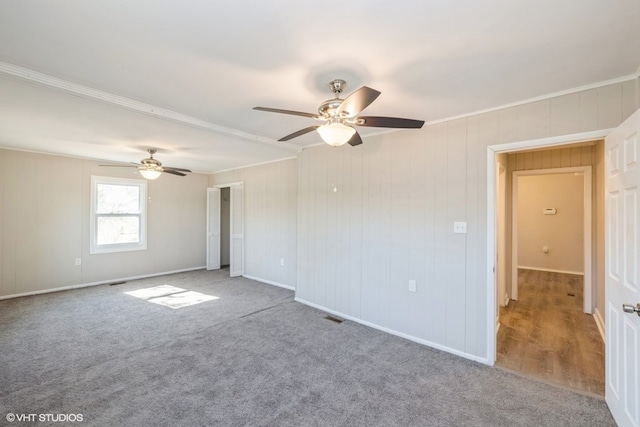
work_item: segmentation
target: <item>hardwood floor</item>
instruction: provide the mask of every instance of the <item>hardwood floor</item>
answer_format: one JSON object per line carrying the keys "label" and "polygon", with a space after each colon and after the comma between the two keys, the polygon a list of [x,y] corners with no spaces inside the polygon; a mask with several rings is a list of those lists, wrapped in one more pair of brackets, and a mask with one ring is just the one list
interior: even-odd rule
{"label": "hardwood floor", "polygon": [[502,367],[567,387],[603,396],[605,391],[604,372],[604,345],[593,317],[582,312],[583,296],[583,276],[528,270],[519,270],[518,289],[519,301],[510,301],[507,307],[500,307],[500,327],[497,339],[497,366]]}

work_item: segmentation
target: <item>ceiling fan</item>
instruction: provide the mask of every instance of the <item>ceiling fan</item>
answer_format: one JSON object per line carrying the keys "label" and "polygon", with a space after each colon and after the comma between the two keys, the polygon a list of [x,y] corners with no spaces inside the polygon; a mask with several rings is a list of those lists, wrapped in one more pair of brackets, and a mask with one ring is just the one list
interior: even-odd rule
{"label": "ceiling fan", "polygon": [[338,98],[346,86],[346,81],[337,79],[328,83],[336,97],[322,103],[318,109],[318,114],[271,108],[263,107],[256,107],[252,109],[263,111],[308,117],[320,121],[325,124],[310,126],[279,139],[278,141],[287,141],[313,131],[317,130],[324,141],[333,146],[338,146],[348,143],[352,146],[362,145],[362,140],[354,126],[393,128],[421,128],[425,121],[402,118],[373,116],[357,116],[382,93],[366,86],[360,88],[344,99]]}
{"label": "ceiling fan", "polygon": [[166,166],[162,166],[162,163],[153,157],[157,150],[150,147],[147,151],[151,157],[142,160],[138,163],[131,162],[131,165],[101,165],[99,166],[112,167],[129,167],[131,168],[136,167],[144,178],[151,180],[158,178],[163,173],[181,176],[186,176],[185,172],[191,172],[191,170]]}

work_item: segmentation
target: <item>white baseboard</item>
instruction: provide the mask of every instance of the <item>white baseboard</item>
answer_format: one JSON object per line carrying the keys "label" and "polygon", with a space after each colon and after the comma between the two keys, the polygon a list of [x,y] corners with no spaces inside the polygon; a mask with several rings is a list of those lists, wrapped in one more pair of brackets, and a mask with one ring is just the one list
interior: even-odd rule
{"label": "white baseboard", "polygon": [[580,275],[584,276],[584,272],[570,271],[566,270],[548,269],[536,267],[526,266],[520,266],[519,264],[518,269],[533,270],[539,271],[550,272],[560,273],[567,274]]}
{"label": "white baseboard", "polygon": [[492,366],[493,364],[486,357],[484,358],[464,352],[426,340],[384,327],[337,311],[329,309],[302,299],[296,297],[295,301],[340,317],[344,319],[353,321],[360,324],[406,339],[430,347],[440,350],[468,359]]}
{"label": "white baseboard", "polygon": [[293,286],[287,285],[280,283],[248,275],[244,275],[242,276],[248,279],[253,280],[264,283],[283,288],[290,290],[295,291],[295,287]]}
{"label": "white baseboard", "polygon": [[599,331],[602,339],[606,346],[605,324],[601,314],[597,308],[596,308],[593,316]]}
{"label": "white baseboard", "polygon": [[504,307],[507,307],[509,303],[511,300],[508,295],[509,294],[505,294],[504,299]]}
{"label": "white baseboard", "polygon": [[143,275],[120,278],[88,283],[73,285],[62,287],[48,289],[8,295],[4,296],[0,296],[0,300],[43,294],[62,291],[82,288],[119,282],[129,281],[165,275],[185,272],[205,269],[205,266],[201,266],[190,268]]}

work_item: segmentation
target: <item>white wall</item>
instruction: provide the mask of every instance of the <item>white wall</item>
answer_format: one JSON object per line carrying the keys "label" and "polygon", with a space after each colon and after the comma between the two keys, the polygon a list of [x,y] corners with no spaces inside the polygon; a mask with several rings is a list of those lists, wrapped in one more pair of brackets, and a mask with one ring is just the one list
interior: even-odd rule
{"label": "white wall", "polygon": [[[567,173],[561,174],[519,176],[517,188],[518,194],[517,205],[518,267],[523,268],[578,274],[584,274],[584,176],[580,174]],[[544,209],[556,209],[556,215],[544,215]],[[547,252],[542,251],[546,245]]]}
{"label": "white wall", "polygon": [[[489,287],[486,280],[487,198],[486,154],[487,146],[616,127],[638,107],[636,80],[428,126],[421,130],[404,131],[365,138],[362,146],[334,148],[322,146],[306,149],[299,155],[298,276],[296,296],[299,300],[467,357],[487,362],[487,294]],[[453,233],[453,221],[467,221],[467,235]],[[409,279],[417,280],[418,293],[408,292]],[[336,194],[330,190],[335,181],[339,190]]]}
{"label": "white wall", "polygon": [[[111,254],[89,254],[90,179],[92,175],[128,177],[135,177],[134,170],[125,168],[100,168],[96,162],[59,156],[45,155],[0,149],[0,297],[114,280],[124,278],[201,267],[205,261],[205,222],[207,175],[190,174],[186,177],[163,176],[148,183],[148,250]],[[75,258],[82,258],[82,266],[75,266]]]}
{"label": "white wall", "polygon": [[209,181],[210,186],[240,182],[244,183],[244,221],[245,229],[244,246],[245,250],[244,261],[244,275],[250,277],[295,289],[297,264],[296,249],[297,214],[297,163],[295,158],[253,167],[212,174]]}

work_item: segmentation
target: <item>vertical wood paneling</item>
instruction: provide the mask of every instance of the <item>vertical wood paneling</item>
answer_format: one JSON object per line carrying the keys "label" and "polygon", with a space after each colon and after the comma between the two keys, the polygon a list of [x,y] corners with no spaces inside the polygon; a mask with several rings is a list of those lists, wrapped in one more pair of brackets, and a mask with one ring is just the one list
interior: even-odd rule
{"label": "vertical wood paneling", "polygon": [[323,306],[335,309],[333,302],[328,300],[327,295],[327,268],[328,256],[327,243],[329,215],[328,194],[327,188],[328,166],[328,156],[330,152],[328,147],[322,147],[323,149],[318,151],[318,167],[316,168],[315,187],[313,191],[316,199],[314,206],[317,211],[314,228],[316,245],[315,257],[318,267],[315,274],[316,296]]}
{"label": "vertical wood paneling", "polygon": [[380,242],[378,248],[378,258],[380,265],[380,293],[377,295],[378,299],[378,309],[382,315],[384,323],[389,325],[393,324],[393,319],[396,314],[397,309],[389,304],[389,298],[395,297],[394,286],[392,279],[391,252],[392,236],[392,197],[393,155],[394,149],[393,144],[387,143],[381,145],[380,156],[376,165],[381,177],[380,186],[380,193],[379,208],[382,215],[378,227],[380,234]]}
{"label": "vertical wood paneling", "polygon": [[296,239],[297,260],[296,269],[296,292],[297,296],[303,299],[311,301],[308,295],[309,291],[309,286],[312,279],[311,275],[313,267],[312,259],[309,255],[313,247],[310,235],[310,223],[312,216],[310,209],[311,202],[310,197],[310,174],[304,172],[310,168],[310,158],[303,153],[298,155],[297,161],[298,173],[297,220],[298,225]]}
{"label": "vertical wood paneling", "polygon": [[338,305],[336,298],[337,263],[339,262],[340,250],[338,243],[338,225],[337,220],[339,192],[333,192],[334,185],[338,188],[339,184],[337,158],[339,148],[332,147],[324,150],[327,164],[327,172],[324,183],[324,192],[326,195],[326,204],[327,208],[325,230],[324,232],[326,245],[325,253],[326,273],[324,280],[325,297],[326,301],[325,305],[333,309],[337,309]]}
{"label": "vertical wood paneling", "polygon": [[528,152],[522,154],[524,157],[524,169],[526,170],[530,170],[535,168],[534,161],[534,153],[532,152]]}
{"label": "vertical wood paneling", "polygon": [[582,159],[581,152],[581,148],[579,147],[573,147],[571,148],[570,149],[570,161],[568,166],[573,167],[582,165],[581,164]]}
{"label": "vertical wood paneling", "polygon": [[408,247],[408,279],[416,280],[417,293],[408,295],[407,308],[407,319],[408,333],[415,336],[424,336],[424,331],[427,320],[428,290],[426,273],[430,259],[425,259],[425,253],[427,249],[427,228],[432,226],[427,216],[427,205],[430,198],[429,194],[432,190],[431,180],[427,181],[427,176],[432,166],[428,160],[427,151],[428,142],[424,136],[413,132],[409,136],[407,151],[410,155],[408,164],[410,171],[407,184],[410,200],[410,211],[409,224],[410,234],[407,239]]}
{"label": "vertical wood paneling", "polygon": [[[309,199],[300,200],[299,227],[298,245],[315,252],[299,263],[298,278],[307,277],[305,284],[300,283],[298,293],[313,302],[375,324],[467,354],[482,357],[487,354],[487,332],[486,231],[486,147],[500,143],[593,130],[612,118],[599,113],[606,103],[625,102],[624,96],[600,96],[597,89],[445,123],[434,124],[406,136],[401,132],[366,138],[363,146],[335,151],[337,157],[331,161],[325,157],[330,147],[313,147],[300,154],[305,167],[299,167],[301,192],[305,182],[327,181],[327,176],[335,165],[340,191],[335,199],[327,199],[327,189],[309,187]],[[514,154],[509,157],[509,171],[582,165],[592,160],[591,147]],[[321,252],[326,250],[326,240],[334,239],[336,248],[343,256],[333,272]],[[324,295],[328,274],[336,277],[335,302]],[[453,221],[467,221],[468,234],[453,234]],[[305,235],[305,220],[315,225],[314,236]],[[408,279],[416,279],[418,292],[408,293]]]}
{"label": "vertical wood paneling", "polygon": [[467,222],[466,186],[467,182],[466,174],[467,170],[466,145],[467,119],[462,119],[447,123],[447,221],[445,228],[447,232],[447,248],[446,253],[447,261],[446,300],[445,304],[447,313],[446,319],[447,345],[460,351],[464,351],[465,341],[465,328],[467,316],[467,312],[456,312],[454,306],[466,306],[466,270],[461,267],[461,261],[465,259],[467,234],[453,234],[453,222],[458,221]]}
{"label": "vertical wood paneling", "polygon": [[425,141],[423,142],[425,163],[424,179],[421,183],[424,187],[425,209],[423,218],[424,224],[424,252],[415,255],[419,257],[417,261],[424,263],[424,280],[417,283],[418,290],[423,296],[422,314],[417,318],[421,321],[422,332],[420,336],[433,341],[437,327],[437,317],[438,303],[436,296],[441,282],[438,281],[438,271],[436,255],[438,251],[436,244],[436,216],[439,209],[437,202],[437,166],[441,161],[435,154],[438,143],[438,133],[439,127],[427,127]]}
{"label": "vertical wood paneling", "polygon": [[368,142],[365,152],[365,169],[364,174],[367,185],[364,209],[365,214],[364,245],[363,256],[366,262],[363,272],[363,319],[374,323],[383,324],[384,317],[381,311],[380,303],[384,292],[382,288],[382,264],[381,246],[386,244],[382,222],[384,211],[382,192],[382,182],[384,178],[381,163],[386,163],[382,152],[382,142],[373,139]]}
{"label": "vertical wood paneling", "polygon": [[597,89],[592,89],[580,93],[580,107],[579,111],[580,117],[580,125],[579,132],[585,132],[598,129],[598,96]]}
{"label": "vertical wood paneling", "polygon": [[576,93],[550,99],[550,135],[563,135],[576,133],[580,132],[581,126],[580,94]]}
{"label": "vertical wood paneling", "polygon": [[550,101],[549,99],[526,104],[516,107],[518,120],[518,140],[527,140],[543,138],[549,136],[550,130]]}
{"label": "vertical wood paneling", "polygon": [[478,268],[484,261],[479,257],[483,252],[480,247],[480,230],[485,225],[480,223],[479,216],[479,207],[483,205],[479,199],[479,189],[480,185],[479,174],[482,157],[478,144],[478,117],[472,117],[467,120],[466,145],[466,203],[466,211],[467,229],[465,255],[465,311],[466,321],[465,325],[464,352],[471,354],[478,354],[479,345],[478,338],[479,325],[484,321],[478,318],[478,303],[480,292],[479,286],[482,282],[483,272]]}
{"label": "vertical wood paneling", "polygon": [[436,162],[434,169],[434,179],[435,195],[434,204],[436,208],[434,215],[434,249],[433,256],[434,260],[433,293],[434,302],[433,313],[430,323],[431,327],[431,338],[434,342],[447,343],[447,327],[446,322],[448,315],[446,306],[447,296],[447,263],[448,259],[447,252],[447,240],[450,229],[447,209],[448,205],[448,176],[449,172],[447,138],[447,123],[434,125],[431,144]]}
{"label": "vertical wood paneling", "polygon": [[347,277],[348,292],[346,297],[349,300],[350,308],[349,312],[360,318],[361,314],[362,271],[363,261],[362,253],[363,229],[362,221],[363,215],[363,147],[359,146],[347,152],[348,168],[344,175],[348,177],[349,183],[349,192],[345,199],[345,203],[347,207],[345,219],[346,225],[344,231],[346,251],[350,256],[345,260],[348,274]]}
{"label": "vertical wood paneling", "polygon": [[547,150],[542,152],[542,163],[541,161],[540,169],[547,169],[552,167],[552,157],[551,152]]}
{"label": "vertical wood paneling", "polygon": [[640,107],[640,99],[638,99],[638,90],[639,80],[638,79],[622,83],[622,120],[624,121]]}
{"label": "vertical wood paneling", "polygon": [[407,325],[409,320],[407,307],[410,299],[418,298],[415,293],[409,293],[408,289],[410,252],[408,243],[411,237],[411,196],[409,183],[411,178],[411,154],[409,150],[410,144],[403,140],[393,144],[387,143],[388,147],[394,147],[391,153],[390,202],[389,269],[390,302],[389,307],[405,307],[405,310],[392,310],[389,314],[390,324],[393,329],[400,329]]}
{"label": "vertical wood paneling", "polygon": [[597,88],[598,99],[598,113],[597,128],[602,129],[613,128],[622,122],[623,111],[622,86],[623,85],[618,84]]}
{"label": "vertical wood paneling", "polygon": [[499,138],[498,143],[503,143],[517,141],[519,140],[518,123],[518,109],[514,107],[498,111],[499,118],[498,122],[499,130]]}

